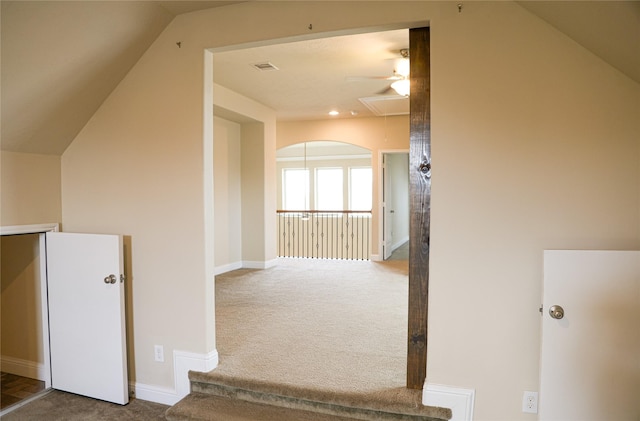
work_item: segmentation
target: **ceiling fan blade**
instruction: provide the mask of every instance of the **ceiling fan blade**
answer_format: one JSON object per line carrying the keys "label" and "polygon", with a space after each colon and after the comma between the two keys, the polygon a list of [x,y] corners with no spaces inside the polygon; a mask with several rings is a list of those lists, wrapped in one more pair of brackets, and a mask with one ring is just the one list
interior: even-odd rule
{"label": "ceiling fan blade", "polygon": [[346,81],[351,82],[363,81],[370,80],[389,80],[393,81],[402,79],[402,77],[400,76],[348,76],[347,78],[346,76]]}
{"label": "ceiling fan blade", "polygon": [[376,92],[376,95],[382,95],[397,94],[395,90],[389,85],[388,87],[378,92]]}

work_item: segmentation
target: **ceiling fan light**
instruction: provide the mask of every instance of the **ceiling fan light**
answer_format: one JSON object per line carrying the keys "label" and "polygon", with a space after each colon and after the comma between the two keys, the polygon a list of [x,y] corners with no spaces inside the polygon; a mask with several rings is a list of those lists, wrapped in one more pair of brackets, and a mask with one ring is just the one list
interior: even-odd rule
{"label": "ceiling fan light", "polygon": [[410,92],[410,80],[406,79],[402,79],[394,82],[391,84],[391,88],[395,90],[399,95],[404,96],[409,96]]}
{"label": "ceiling fan light", "polygon": [[404,77],[408,77],[410,72],[410,62],[408,58],[403,58],[397,62],[396,71],[396,73]]}

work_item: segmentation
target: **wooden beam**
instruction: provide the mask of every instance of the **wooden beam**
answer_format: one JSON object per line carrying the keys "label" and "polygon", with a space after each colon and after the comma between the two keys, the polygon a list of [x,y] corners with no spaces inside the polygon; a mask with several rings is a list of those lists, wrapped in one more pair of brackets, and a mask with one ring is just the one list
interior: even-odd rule
{"label": "wooden beam", "polygon": [[409,298],[408,323],[407,389],[422,389],[426,376],[429,267],[430,235],[431,169],[430,100],[430,35],[429,28],[410,29],[410,77],[411,81],[410,106],[410,163],[409,168],[410,200]]}

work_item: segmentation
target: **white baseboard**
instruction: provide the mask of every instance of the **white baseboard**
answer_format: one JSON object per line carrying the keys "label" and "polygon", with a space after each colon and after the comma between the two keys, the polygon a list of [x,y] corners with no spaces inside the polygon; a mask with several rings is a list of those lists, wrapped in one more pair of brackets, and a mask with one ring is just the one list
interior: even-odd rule
{"label": "white baseboard", "polygon": [[139,383],[130,384],[130,388],[134,391],[136,398],[143,400],[169,405],[175,404],[190,393],[190,384],[188,374],[189,370],[204,372],[212,371],[218,364],[218,353],[216,349],[206,354],[199,354],[190,352],[174,350],[173,354],[174,372],[174,389],[170,388]]}
{"label": "white baseboard", "polygon": [[376,254],[371,254],[370,256],[370,260],[373,261],[377,262],[382,261],[382,259],[380,255]]}
{"label": "white baseboard", "polygon": [[242,261],[242,268],[251,269],[267,269],[273,267],[277,265],[278,259],[271,259],[273,260],[263,261]]}
{"label": "white baseboard", "polygon": [[214,271],[214,275],[218,275],[231,271],[235,270],[240,269],[244,266],[242,261],[237,261],[239,262],[235,262],[228,264],[215,267]]}
{"label": "white baseboard", "polygon": [[7,356],[0,356],[0,366],[2,371],[8,373],[20,376],[43,381],[47,378],[44,364]]}
{"label": "white baseboard", "polygon": [[153,402],[171,406],[176,404],[182,398],[178,396],[174,389],[161,387],[152,385],[148,385],[136,382],[130,384],[130,389],[134,391],[136,399],[138,399]]}
{"label": "white baseboard", "polygon": [[174,363],[174,374],[176,394],[181,398],[189,394],[190,392],[190,383],[188,377],[189,370],[204,372],[212,371],[218,364],[218,354],[216,349],[206,354],[199,354],[182,351],[174,351],[173,355]]}
{"label": "white baseboard", "polygon": [[398,248],[400,247],[410,240],[409,236],[406,236],[399,241],[392,245],[391,249],[394,251]]}
{"label": "white baseboard", "polygon": [[267,269],[276,266],[278,260],[276,259],[265,261],[241,261],[235,262],[228,264],[215,267],[214,274],[217,275],[225,273],[231,271],[243,268],[250,269]]}
{"label": "white baseboard", "polygon": [[423,391],[422,401],[423,405],[443,407],[452,409],[452,417],[450,421],[472,421],[473,417],[475,390],[471,389],[465,389],[435,384],[429,384],[425,383]]}

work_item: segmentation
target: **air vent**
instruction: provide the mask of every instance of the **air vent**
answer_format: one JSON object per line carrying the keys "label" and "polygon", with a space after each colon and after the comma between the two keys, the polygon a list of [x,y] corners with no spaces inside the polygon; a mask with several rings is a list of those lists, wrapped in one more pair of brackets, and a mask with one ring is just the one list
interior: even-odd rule
{"label": "air vent", "polygon": [[256,69],[260,71],[267,71],[280,70],[276,66],[269,62],[265,62],[261,63],[256,63],[251,65]]}

